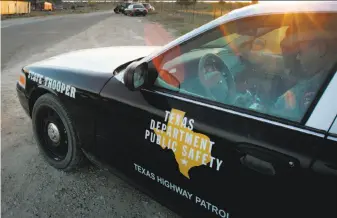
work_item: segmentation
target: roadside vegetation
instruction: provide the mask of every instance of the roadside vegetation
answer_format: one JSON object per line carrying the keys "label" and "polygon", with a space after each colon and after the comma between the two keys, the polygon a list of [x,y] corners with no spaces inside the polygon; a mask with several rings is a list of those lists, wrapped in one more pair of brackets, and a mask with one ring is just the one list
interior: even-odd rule
{"label": "roadside vegetation", "polygon": [[227,13],[232,10],[240,8],[252,4],[251,2],[229,2],[221,1],[217,3],[204,3],[192,1],[181,0],[176,2],[148,2],[155,7],[155,12],[149,13],[148,18],[150,21],[157,22],[161,24],[165,27],[174,30],[175,37],[180,36],[190,31]]}

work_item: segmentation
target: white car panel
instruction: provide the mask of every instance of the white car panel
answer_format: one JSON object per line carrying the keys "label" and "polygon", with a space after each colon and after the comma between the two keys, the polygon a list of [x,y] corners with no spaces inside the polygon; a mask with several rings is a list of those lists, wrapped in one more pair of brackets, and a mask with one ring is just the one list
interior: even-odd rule
{"label": "white car panel", "polygon": [[321,130],[328,131],[332,124],[337,114],[337,100],[336,96],[337,92],[337,73],[335,73],[335,74],[322,96],[311,115],[308,120],[306,124],[306,126]]}

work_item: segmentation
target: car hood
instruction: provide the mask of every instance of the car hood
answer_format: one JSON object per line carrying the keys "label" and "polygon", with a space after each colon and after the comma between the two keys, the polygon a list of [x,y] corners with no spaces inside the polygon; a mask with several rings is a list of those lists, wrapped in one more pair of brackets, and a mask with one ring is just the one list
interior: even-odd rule
{"label": "car hood", "polygon": [[111,73],[119,66],[125,63],[148,55],[157,50],[161,48],[161,46],[116,46],[112,47],[108,47],[87,49],[79,50],[55,56],[45,60],[34,63],[26,67],[60,68],[71,70],[72,69],[78,71],[88,71],[100,73]]}
{"label": "car hood", "polygon": [[23,68],[28,72],[33,72],[56,81],[71,85],[79,91],[80,90],[92,93],[98,93],[107,81],[114,76],[113,71],[120,66],[124,64],[146,56],[160,48],[157,46],[154,47],[150,46],[125,46],[121,47],[108,47],[88,49],[80,50],[62,54],[57,56],[28,65]]}

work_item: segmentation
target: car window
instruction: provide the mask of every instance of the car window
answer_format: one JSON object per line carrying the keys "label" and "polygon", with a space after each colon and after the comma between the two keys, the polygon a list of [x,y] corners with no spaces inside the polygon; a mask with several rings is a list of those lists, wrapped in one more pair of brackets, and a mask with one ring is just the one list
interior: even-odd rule
{"label": "car window", "polygon": [[141,5],[134,5],[134,8],[145,8]]}
{"label": "car window", "polygon": [[[158,73],[155,83],[156,87],[169,90],[226,105],[253,111],[262,114],[290,120],[300,122],[317,94],[336,58],[336,28],[334,24],[323,30],[317,27],[317,23],[310,23],[314,19],[303,16],[268,15],[260,17],[234,21],[220,26],[186,42],[153,59],[151,63]],[[326,22],[333,21],[337,17],[322,20]]]}

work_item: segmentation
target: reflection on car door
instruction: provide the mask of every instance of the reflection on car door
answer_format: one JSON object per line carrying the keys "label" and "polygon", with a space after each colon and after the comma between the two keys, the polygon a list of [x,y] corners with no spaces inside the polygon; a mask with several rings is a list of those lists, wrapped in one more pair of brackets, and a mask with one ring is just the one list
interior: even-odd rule
{"label": "reflection on car door", "polygon": [[312,190],[315,186],[315,177],[310,169],[316,147],[328,144],[322,132],[307,129],[299,124],[295,126],[281,123],[223,107],[193,97],[154,88],[154,87],[135,92],[129,91],[118,79],[111,79],[102,90],[101,95],[105,103],[99,109],[100,113],[97,123],[97,131],[98,139],[96,151],[107,162],[120,170],[158,200],[173,207],[187,217],[295,217],[310,217],[314,214],[319,215],[317,208],[307,208],[314,197]]}
{"label": "reflection on car door", "polygon": [[[162,124],[166,124],[167,130],[170,125],[170,118],[173,123],[179,117],[187,117],[187,122],[193,120],[193,126],[187,125],[187,129],[171,124],[172,137],[166,132],[165,142],[151,142],[150,137],[146,138],[148,146],[152,145],[152,153],[164,160],[155,164],[150,162],[144,167],[160,175],[165,176],[167,180],[190,193],[192,197],[188,199],[178,195],[181,199],[176,199],[176,201],[195,208],[190,211],[198,211],[199,216],[205,212],[222,217],[228,213],[235,217],[272,217],[276,216],[275,212],[286,215],[290,211],[305,213],[304,205],[297,202],[305,203],[310,198],[311,182],[309,167],[312,160],[312,149],[317,145],[321,145],[325,143],[322,135],[314,132],[294,128],[290,126],[285,126],[241,114],[236,114],[200,102],[179,98],[170,94],[152,92],[148,94],[154,98],[161,96],[166,99],[169,107],[165,110],[169,116],[161,119],[152,114],[153,123],[146,128],[151,134],[162,135],[156,129],[152,130],[150,126],[163,129]],[[171,193],[172,198],[177,194],[175,188],[168,188]],[[167,160],[163,155],[172,156],[171,160]],[[171,138],[171,148],[169,142]],[[173,142],[177,142],[174,147]],[[161,148],[166,145],[166,149]]]}
{"label": "reflection on car door", "polygon": [[[286,215],[291,211],[305,213],[310,211],[305,210],[305,202],[311,199],[312,178],[309,170],[314,147],[325,143],[322,134],[285,125],[205,104],[199,100],[193,100],[171,94],[153,90],[143,90],[139,92],[128,91],[120,82],[112,79],[101,93],[107,102],[102,109],[102,115],[98,122],[100,139],[97,148],[106,161],[116,167],[157,199],[174,207],[188,217],[274,217],[281,214]],[[117,103],[118,99],[126,104]]]}

